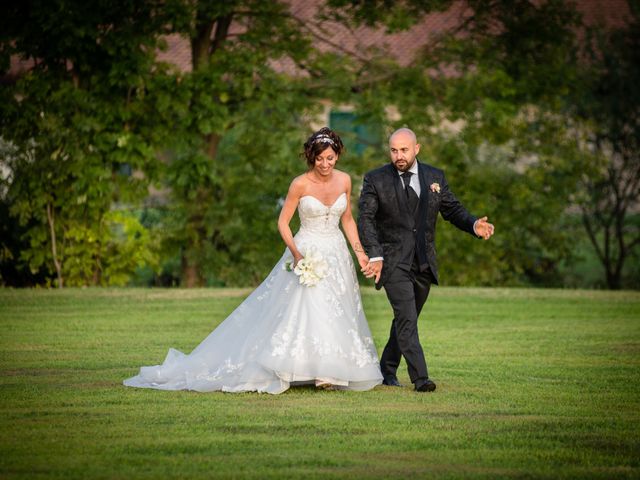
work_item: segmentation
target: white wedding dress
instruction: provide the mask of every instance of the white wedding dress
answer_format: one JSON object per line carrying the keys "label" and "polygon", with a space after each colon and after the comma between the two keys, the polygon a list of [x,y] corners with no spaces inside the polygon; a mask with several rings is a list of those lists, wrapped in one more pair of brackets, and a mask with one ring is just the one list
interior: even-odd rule
{"label": "white wedding dress", "polygon": [[317,380],[328,382],[340,389],[368,390],[382,382],[377,353],[362,307],[355,269],[338,222],[347,205],[347,197],[343,192],[330,207],[311,196],[303,196],[298,205],[301,227],[295,238],[296,245],[303,254],[309,248],[315,248],[328,263],[328,274],[315,286],[300,285],[298,276],[286,269],[285,263],[293,258],[288,249],[262,284],[232,313],[188,355],[171,348],[162,365],[142,367],[138,375],[123,381],[126,386],[172,390],[218,391],[233,392],[256,391],[277,394],[285,391],[293,384],[313,383]]}

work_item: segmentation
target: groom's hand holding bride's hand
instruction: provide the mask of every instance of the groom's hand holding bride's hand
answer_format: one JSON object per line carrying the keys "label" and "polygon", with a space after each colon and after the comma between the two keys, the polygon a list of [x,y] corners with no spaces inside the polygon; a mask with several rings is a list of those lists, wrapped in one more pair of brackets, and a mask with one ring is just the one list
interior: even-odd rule
{"label": "groom's hand holding bride's hand", "polygon": [[383,264],[383,260],[377,260],[372,262],[370,261],[363,267],[361,271],[362,271],[366,278],[374,278],[375,283],[378,283],[381,273]]}
{"label": "groom's hand holding bride's hand", "polygon": [[369,262],[369,257],[363,252],[356,252],[356,256],[359,264],[361,268],[361,271],[364,271],[364,269]]}

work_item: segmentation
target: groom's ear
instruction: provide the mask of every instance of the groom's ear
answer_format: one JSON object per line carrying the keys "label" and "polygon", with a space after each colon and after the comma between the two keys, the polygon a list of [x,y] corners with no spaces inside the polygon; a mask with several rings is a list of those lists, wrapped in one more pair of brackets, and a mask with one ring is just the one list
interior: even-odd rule
{"label": "groom's ear", "polygon": [[419,153],[420,149],[420,144],[416,143],[415,146],[415,154],[417,155]]}

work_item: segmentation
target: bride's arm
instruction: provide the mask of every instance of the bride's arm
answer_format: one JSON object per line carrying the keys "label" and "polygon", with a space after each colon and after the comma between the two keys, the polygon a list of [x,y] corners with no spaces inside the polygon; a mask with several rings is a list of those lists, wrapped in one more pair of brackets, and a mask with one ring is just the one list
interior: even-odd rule
{"label": "bride's arm", "polygon": [[302,193],[302,187],[301,183],[298,179],[294,179],[289,188],[288,193],[280,213],[278,221],[278,230],[284,242],[294,257],[294,267],[301,258],[304,256],[300,253],[295,244],[293,234],[289,225],[292,218],[295,212]]}
{"label": "bride's arm", "polygon": [[357,258],[358,262],[363,269],[367,264],[369,260],[360,242],[357,226],[352,214],[351,207],[351,178],[346,174],[347,180],[347,207],[341,218],[341,222],[343,230]]}

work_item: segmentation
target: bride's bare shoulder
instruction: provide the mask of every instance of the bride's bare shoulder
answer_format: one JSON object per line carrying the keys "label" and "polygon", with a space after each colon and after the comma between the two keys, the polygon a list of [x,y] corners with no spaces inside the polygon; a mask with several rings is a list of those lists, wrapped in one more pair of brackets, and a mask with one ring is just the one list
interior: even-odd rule
{"label": "bride's bare shoulder", "polygon": [[309,182],[306,173],[304,173],[294,178],[291,183],[289,188],[289,192],[301,194],[305,191]]}
{"label": "bride's bare shoulder", "polygon": [[337,178],[345,188],[351,185],[351,178],[349,174],[345,172],[340,170],[334,169],[334,172]]}

